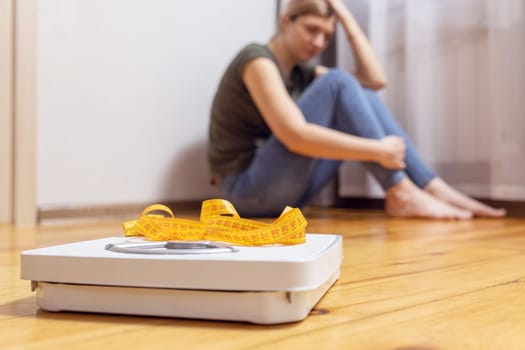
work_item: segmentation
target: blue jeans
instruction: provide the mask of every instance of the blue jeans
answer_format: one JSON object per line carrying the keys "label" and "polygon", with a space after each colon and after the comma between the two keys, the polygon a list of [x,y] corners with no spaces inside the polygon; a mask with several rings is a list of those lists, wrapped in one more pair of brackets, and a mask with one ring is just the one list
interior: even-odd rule
{"label": "blue jeans", "polygon": [[[352,75],[338,69],[332,69],[326,74],[314,80],[297,101],[297,105],[309,122],[365,138],[380,139],[388,135],[397,135],[404,138],[407,148],[405,158],[406,168],[402,170],[389,170],[376,163],[368,162],[362,163],[373,175],[386,190],[408,176],[417,185],[422,188],[436,176],[421,159],[407,135],[384,105],[375,92],[362,86]],[[222,196],[233,203],[242,216],[277,216],[287,205],[300,208],[307,204],[328,182],[336,176],[341,161],[306,157],[290,151],[273,135],[258,149],[250,167],[241,173],[225,177],[222,182]]]}

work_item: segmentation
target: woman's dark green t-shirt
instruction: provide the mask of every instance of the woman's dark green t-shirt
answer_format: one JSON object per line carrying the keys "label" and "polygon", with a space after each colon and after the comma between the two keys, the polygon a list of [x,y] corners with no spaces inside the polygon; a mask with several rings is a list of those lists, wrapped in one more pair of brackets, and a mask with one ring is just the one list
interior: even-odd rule
{"label": "woman's dark green t-shirt", "polygon": [[[278,66],[276,59],[266,46],[257,44],[250,44],[241,50],[233,60],[224,74],[220,83],[212,104],[209,132],[208,157],[211,171],[213,175],[230,175],[242,172],[250,165],[258,147],[264,143],[272,134],[270,130],[252,99],[242,79],[243,68],[248,62],[256,58],[263,57],[269,58]],[[291,98],[296,100],[306,88],[315,79],[315,66],[306,64],[302,64],[294,67],[289,78],[280,70],[281,76]]]}

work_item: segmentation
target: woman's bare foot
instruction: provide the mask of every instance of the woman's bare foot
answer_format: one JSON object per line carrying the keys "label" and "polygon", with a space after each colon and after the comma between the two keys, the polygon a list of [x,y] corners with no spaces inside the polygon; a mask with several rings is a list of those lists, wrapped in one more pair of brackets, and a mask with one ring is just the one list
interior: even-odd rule
{"label": "woman's bare foot", "polygon": [[457,208],[446,203],[432,196],[420,189],[408,179],[404,180],[387,190],[386,195],[386,210],[389,216],[397,217],[441,219],[464,220],[472,218],[472,214],[470,211]]}
{"label": "woman's bare foot", "polygon": [[459,208],[470,211],[476,216],[485,217],[503,217],[507,214],[505,209],[498,209],[491,207],[471,198],[456,190],[439,178],[435,178],[425,187],[424,191],[441,200]]}

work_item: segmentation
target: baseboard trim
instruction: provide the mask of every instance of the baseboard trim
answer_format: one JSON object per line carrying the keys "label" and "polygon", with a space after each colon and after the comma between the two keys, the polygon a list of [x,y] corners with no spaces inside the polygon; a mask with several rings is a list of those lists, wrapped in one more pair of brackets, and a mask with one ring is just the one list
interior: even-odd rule
{"label": "baseboard trim", "polygon": [[[384,209],[384,199],[361,197],[338,197],[335,201],[334,207],[341,208],[359,209],[366,210],[380,210]],[[525,201],[516,201],[498,200],[478,198],[477,199],[491,206],[498,208],[506,208],[509,217],[525,217]]]}
{"label": "baseboard trim", "polygon": [[[49,221],[64,220],[102,219],[120,218],[125,217],[138,217],[141,213],[150,203],[134,203],[132,204],[98,205],[84,206],[74,206],[51,208],[40,208],[38,214],[38,223],[44,223]],[[202,200],[185,200],[183,201],[162,201],[158,202],[167,206],[175,212],[194,212],[198,213],[202,204]]]}
{"label": "baseboard trim", "polygon": [[525,217],[525,201],[513,201],[501,200],[483,199],[479,199],[484,203],[497,208],[504,208],[507,210],[508,216],[513,217]]}
{"label": "baseboard trim", "polygon": [[[81,220],[90,219],[92,220],[131,217],[138,217],[145,207],[152,203],[136,203],[134,204],[100,205],[88,206],[77,206],[54,208],[44,208],[39,210],[38,221],[41,223],[59,220]],[[384,199],[361,197],[337,197],[332,205],[323,207],[345,208],[359,210],[384,210]],[[495,207],[507,209],[508,217],[525,217],[525,202],[521,201],[506,201],[486,199],[480,199],[481,201]],[[178,200],[160,202],[167,206],[176,213],[182,212],[186,214],[198,214],[201,208],[202,200]]]}
{"label": "baseboard trim", "polygon": [[339,208],[359,209],[366,210],[384,210],[384,199],[363,197],[339,197],[335,199],[334,207]]}

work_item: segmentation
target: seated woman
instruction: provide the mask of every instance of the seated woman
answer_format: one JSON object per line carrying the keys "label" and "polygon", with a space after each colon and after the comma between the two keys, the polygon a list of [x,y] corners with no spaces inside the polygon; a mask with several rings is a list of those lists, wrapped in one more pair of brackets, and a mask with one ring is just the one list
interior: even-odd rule
{"label": "seated woman", "polygon": [[[251,44],[240,51],[225,72],[213,102],[211,114],[209,150],[210,167],[215,179],[219,180],[224,197],[232,202],[243,216],[274,216],[280,213],[286,205],[303,207],[335,176],[342,161],[353,160],[362,162],[381,184],[386,193],[385,205],[388,215],[395,217],[415,217],[445,219],[468,219],[474,216],[500,217],[505,215],[505,211],[487,206],[455,190],[432,172],[420,157],[405,133],[375,93],[386,85],[386,77],[369,43],[353,16],[340,0],[290,0],[280,20],[278,29],[267,45]],[[335,29],[336,20],[342,24],[355,56],[357,69],[354,74],[307,63],[325,49]]]}

